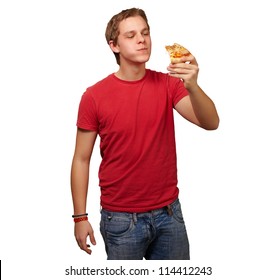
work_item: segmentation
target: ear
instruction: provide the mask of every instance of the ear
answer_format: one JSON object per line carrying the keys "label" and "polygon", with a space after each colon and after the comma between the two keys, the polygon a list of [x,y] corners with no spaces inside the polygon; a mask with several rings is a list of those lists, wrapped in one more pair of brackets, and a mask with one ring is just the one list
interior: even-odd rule
{"label": "ear", "polygon": [[113,40],[110,40],[109,43],[109,45],[111,49],[114,53],[119,53],[120,51],[119,52],[119,47],[116,45],[115,45]]}

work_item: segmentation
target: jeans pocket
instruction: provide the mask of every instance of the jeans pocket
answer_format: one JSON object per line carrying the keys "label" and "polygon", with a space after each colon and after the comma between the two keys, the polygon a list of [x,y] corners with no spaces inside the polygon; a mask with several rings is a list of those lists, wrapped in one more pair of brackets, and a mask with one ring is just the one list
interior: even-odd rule
{"label": "jeans pocket", "polygon": [[131,215],[126,213],[125,213],[108,212],[107,215],[102,215],[101,226],[101,231],[104,231],[106,235],[115,237],[122,237],[128,233],[133,229],[134,225],[133,219]]}
{"label": "jeans pocket", "polygon": [[184,223],[184,220],[182,212],[180,203],[179,202],[173,206],[173,216],[175,220],[181,223]]}

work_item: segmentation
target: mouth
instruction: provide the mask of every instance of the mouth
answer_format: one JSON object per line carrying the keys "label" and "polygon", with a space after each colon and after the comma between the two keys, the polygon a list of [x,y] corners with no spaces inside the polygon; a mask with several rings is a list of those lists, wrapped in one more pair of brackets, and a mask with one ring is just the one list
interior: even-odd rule
{"label": "mouth", "polygon": [[140,48],[142,49],[138,49],[138,51],[147,51],[149,49],[147,48]]}

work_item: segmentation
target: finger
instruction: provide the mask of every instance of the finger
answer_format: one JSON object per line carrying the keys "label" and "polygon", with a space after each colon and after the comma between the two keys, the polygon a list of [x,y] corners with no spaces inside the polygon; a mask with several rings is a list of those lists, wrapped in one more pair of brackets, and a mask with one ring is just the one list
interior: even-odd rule
{"label": "finger", "polygon": [[91,254],[91,250],[89,249],[90,245],[88,244],[86,244],[86,238],[82,239],[78,238],[80,239],[76,239],[77,242],[79,247],[80,247],[80,249],[88,253],[89,254]]}
{"label": "finger", "polygon": [[88,244],[85,243],[87,242],[82,242],[84,243],[80,243],[80,248],[84,251],[89,254],[91,254],[92,250],[91,252],[91,249],[89,249],[90,245]]}
{"label": "finger", "polygon": [[90,233],[89,236],[90,240],[93,245],[96,245],[96,241],[93,233]]}
{"label": "finger", "polygon": [[88,254],[90,255],[92,252],[92,251],[89,247],[91,246],[87,244],[86,245],[83,250]]}
{"label": "finger", "polygon": [[186,67],[168,67],[167,69],[170,73],[185,74],[192,74],[190,73],[195,72],[195,69],[194,68],[185,66]]}
{"label": "finger", "polygon": [[192,54],[191,54],[187,56],[183,56],[181,59],[181,62],[185,63],[189,63],[193,65],[198,65],[198,64],[195,58]]}
{"label": "finger", "polygon": [[173,77],[182,79],[183,80],[188,79],[188,75],[184,74],[173,73],[169,73],[169,75]]}
{"label": "finger", "polygon": [[185,62],[180,62],[176,64],[170,64],[168,67],[175,69],[176,68],[188,68],[186,69],[194,67],[199,67],[195,64],[193,64]]}

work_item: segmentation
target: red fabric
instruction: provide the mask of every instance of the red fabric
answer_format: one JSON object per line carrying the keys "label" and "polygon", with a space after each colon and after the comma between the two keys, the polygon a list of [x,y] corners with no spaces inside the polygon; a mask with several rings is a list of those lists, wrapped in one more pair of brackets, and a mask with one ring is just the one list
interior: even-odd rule
{"label": "red fabric", "polygon": [[113,73],[107,77],[86,90],[82,97],[79,108],[77,126],[83,129],[97,131],[100,137],[100,148],[102,160],[99,170],[99,184],[101,188],[101,204],[103,208],[113,211],[134,212],[144,212],[163,207],[174,201],[178,197],[177,178],[176,153],[174,129],[173,108],[177,102],[188,94],[182,81],[163,73],[147,70],[144,78],[138,81],[125,81],[118,79]]}

